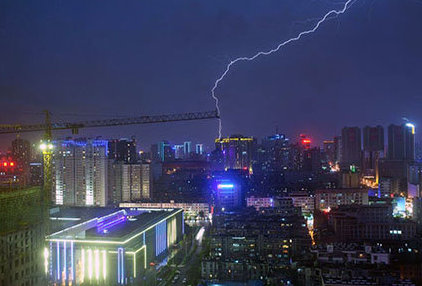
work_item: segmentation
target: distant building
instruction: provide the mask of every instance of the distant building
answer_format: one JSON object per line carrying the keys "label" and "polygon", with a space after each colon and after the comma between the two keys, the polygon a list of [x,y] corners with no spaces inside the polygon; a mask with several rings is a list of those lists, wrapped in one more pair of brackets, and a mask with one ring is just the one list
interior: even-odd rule
{"label": "distant building", "polygon": [[23,176],[25,183],[29,183],[30,159],[31,161],[31,146],[28,140],[18,138],[12,141],[12,154],[11,154],[13,159],[16,163],[17,164],[16,168]]}
{"label": "distant building", "polygon": [[323,146],[324,158],[327,164],[328,165],[330,166],[335,165],[336,161],[336,155],[335,144],[334,140],[324,140],[323,142]]}
{"label": "distant building", "polygon": [[123,138],[123,139],[116,140],[118,139],[112,140],[111,139],[108,143],[108,157],[113,160],[117,161],[121,161],[127,163],[136,163],[138,160],[138,154],[136,148],[136,141],[134,138],[130,139]]}
{"label": "distant building", "polygon": [[184,145],[174,145],[175,157],[175,159],[183,159],[185,158]]}
{"label": "distant building", "polygon": [[192,150],[192,143],[191,141],[187,141],[183,143],[184,147],[184,154],[185,158],[189,158],[191,154]]}
{"label": "distant building", "polygon": [[157,153],[158,151],[158,157],[162,162],[166,161],[170,161],[174,160],[175,155],[173,150],[169,142],[165,140],[163,141],[162,141],[157,144],[158,148]]}
{"label": "distant building", "polygon": [[365,241],[373,241],[379,243],[390,241],[407,241],[414,238],[416,234],[416,223],[408,219],[399,219],[393,218],[393,209],[391,204],[383,204],[361,205],[353,204],[355,205],[343,205],[331,210],[329,214],[329,223],[333,228],[335,235],[336,241],[349,242],[354,241],[358,242]]}
{"label": "distant building", "polygon": [[341,140],[342,144],[342,155],[341,164],[342,168],[349,169],[349,165],[354,165],[360,168],[361,162],[361,132],[359,127],[344,127],[342,130]]}
{"label": "distant building", "polygon": [[363,129],[363,152],[364,150],[363,159],[363,171],[366,176],[374,176],[374,181],[378,182],[379,178],[378,161],[384,157],[384,128],[381,126],[371,127],[366,125]]}
{"label": "distant building", "polygon": [[413,124],[407,123],[408,124],[398,125],[391,124],[388,128],[388,143],[387,160],[408,160],[413,161],[415,158],[415,128]]}
{"label": "distant building", "polygon": [[283,134],[274,134],[276,135],[269,136],[263,139],[260,147],[258,151],[257,158],[260,171],[265,172],[270,172],[281,171],[288,167],[289,163],[289,149],[290,151],[289,143],[289,139]]}
{"label": "distant building", "polygon": [[196,144],[195,147],[195,153],[199,155],[203,155],[204,151],[203,144]]}
{"label": "distant building", "polygon": [[368,205],[369,201],[368,200],[368,189],[355,188],[357,189],[321,189],[315,191],[315,201],[316,209],[323,210],[329,210],[337,207],[341,205],[349,205],[353,204],[364,205]]}
{"label": "distant building", "polygon": [[215,141],[216,149],[221,151],[223,155],[224,161],[224,165],[226,169],[239,169],[252,170],[252,165],[254,157],[254,153],[256,148],[256,139],[252,137],[246,137],[239,135],[234,135],[229,137],[223,138],[217,138]]}
{"label": "distant building", "polygon": [[246,203],[247,207],[253,207],[258,211],[262,208],[274,207],[274,199],[271,197],[256,197],[252,196],[246,198]]}
{"label": "distant building", "polygon": [[109,179],[108,179],[110,203],[115,204],[122,202],[137,202],[144,199],[149,199],[151,198],[153,182],[152,181],[152,175],[151,164],[147,163],[131,164],[124,164],[120,162],[112,162],[109,166]]}
{"label": "distant building", "polygon": [[152,164],[148,163],[142,163],[141,166],[141,198],[144,199],[148,199],[152,198],[153,192],[153,175]]}
{"label": "distant building", "polygon": [[108,167],[107,152],[108,142],[104,140],[93,140],[80,139],[76,140],[64,140],[55,142],[54,155],[53,159],[54,167],[54,188],[52,198],[54,203],[58,205],[77,206],[105,206],[108,200],[107,196],[108,192]]}

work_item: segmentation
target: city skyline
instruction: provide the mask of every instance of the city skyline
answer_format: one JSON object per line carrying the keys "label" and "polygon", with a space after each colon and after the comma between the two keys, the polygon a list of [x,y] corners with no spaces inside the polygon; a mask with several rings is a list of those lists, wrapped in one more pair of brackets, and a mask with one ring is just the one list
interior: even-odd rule
{"label": "city skyline", "polygon": [[[43,3],[36,5],[12,3],[3,9],[4,17],[0,16],[3,36],[9,44],[0,48],[2,65],[0,81],[1,102],[10,107],[0,114],[0,123],[42,123],[41,111],[48,108],[56,121],[80,120],[127,115],[160,114],[214,109],[214,105],[209,95],[213,83],[229,58],[252,54],[311,26],[313,20],[303,21],[309,18],[321,17],[328,10],[341,8],[341,3],[310,3],[306,1],[266,1],[258,7],[252,4],[241,5],[222,3],[186,3],[162,5],[131,2],[124,7],[111,4],[97,6],[79,2],[50,5]],[[323,25],[318,32],[288,47],[279,53],[247,65],[241,64],[233,69],[217,91],[221,101],[221,115],[224,121],[223,136],[237,133],[262,137],[275,132],[277,128],[292,137],[296,130],[313,135],[315,143],[338,134],[342,126],[378,125],[384,122],[401,123],[404,116],[419,126],[418,110],[422,104],[418,94],[422,88],[416,79],[421,76],[419,52],[422,42],[415,36],[422,21],[418,14],[421,8],[417,1],[391,1],[371,4],[357,1],[337,20],[331,20]],[[133,127],[105,130],[104,137],[124,137],[128,134],[154,142],[163,139],[163,134],[169,134],[167,139],[182,140],[179,134],[188,132],[193,141],[210,142],[217,136],[217,122],[210,121],[185,124],[175,123],[170,125]],[[150,15],[162,15],[167,18],[164,22]],[[98,131],[82,131],[89,138]],[[9,139],[1,136],[0,147]],[[50,16],[51,26],[44,21],[45,16]],[[26,17],[26,21],[13,21],[20,17]]]}

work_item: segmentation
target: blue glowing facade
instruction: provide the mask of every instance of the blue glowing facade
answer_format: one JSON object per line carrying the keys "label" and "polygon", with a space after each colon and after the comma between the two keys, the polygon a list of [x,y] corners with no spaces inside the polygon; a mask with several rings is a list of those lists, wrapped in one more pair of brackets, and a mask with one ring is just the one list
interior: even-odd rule
{"label": "blue glowing facade", "polygon": [[217,207],[222,211],[229,210],[240,207],[242,204],[242,199],[241,186],[232,180],[228,179],[219,179],[221,180],[216,180],[214,193],[216,198]]}
{"label": "blue glowing facade", "polygon": [[163,221],[155,227],[156,235],[156,256],[158,256],[164,252],[167,248],[167,221]]}

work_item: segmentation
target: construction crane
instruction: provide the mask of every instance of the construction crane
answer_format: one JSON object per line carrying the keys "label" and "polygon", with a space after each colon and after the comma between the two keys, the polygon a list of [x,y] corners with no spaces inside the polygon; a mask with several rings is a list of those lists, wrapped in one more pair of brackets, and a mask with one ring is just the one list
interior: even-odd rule
{"label": "construction crane", "polygon": [[46,204],[52,202],[50,198],[52,185],[52,159],[54,147],[52,141],[52,131],[59,130],[71,130],[73,134],[78,134],[80,128],[105,127],[109,127],[126,125],[143,124],[164,123],[169,122],[186,121],[212,119],[219,118],[219,114],[217,110],[212,111],[162,115],[144,116],[113,119],[96,120],[75,122],[55,123],[51,122],[51,115],[48,111],[44,111],[45,115],[45,122],[40,124],[25,125],[21,124],[0,124],[0,134],[32,132],[43,131],[44,133],[43,139],[40,148],[43,154],[43,199]]}

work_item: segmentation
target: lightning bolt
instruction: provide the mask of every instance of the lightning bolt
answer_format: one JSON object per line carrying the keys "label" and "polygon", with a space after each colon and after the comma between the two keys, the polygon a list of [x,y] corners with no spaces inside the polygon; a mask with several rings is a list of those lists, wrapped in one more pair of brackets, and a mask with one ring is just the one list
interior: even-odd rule
{"label": "lightning bolt", "polygon": [[[318,30],[321,25],[332,16],[336,17],[346,12],[346,10],[353,4],[351,3],[357,0],[347,0],[343,5],[342,9],[338,10],[333,9],[327,12],[311,29],[300,32],[297,36],[280,43],[274,48],[270,50],[266,51],[260,51],[252,56],[248,57],[239,57],[235,59],[230,61],[226,66],[225,71],[221,75],[215,82],[213,87],[211,91],[211,95],[215,102],[216,110],[220,116],[220,112],[219,99],[215,94],[216,89],[218,88],[219,84],[225,77],[228,73],[233,65],[239,62],[248,61],[252,61],[261,56],[266,56],[279,51],[283,47],[293,42],[300,40],[304,36],[313,33]],[[222,121],[219,117],[219,126],[218,130],[219,138],[223,137],[222,136]]]}

